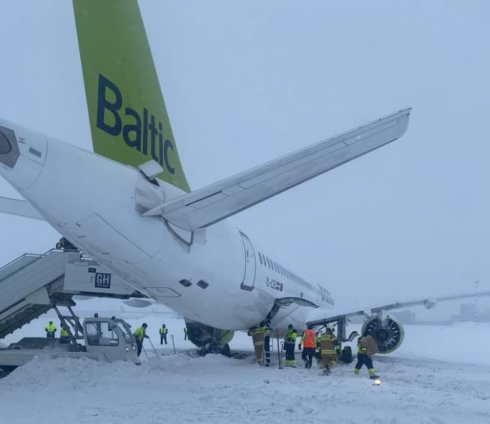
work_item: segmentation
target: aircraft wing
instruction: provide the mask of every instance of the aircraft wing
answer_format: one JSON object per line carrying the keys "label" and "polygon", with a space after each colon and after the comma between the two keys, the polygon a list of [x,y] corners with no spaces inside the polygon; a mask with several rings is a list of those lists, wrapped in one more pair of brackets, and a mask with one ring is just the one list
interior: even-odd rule
{"label": "aircraft wing", "polygon": [[0,197],[0,212],[41,220],[45,219],[32,207],[30,203],[24,200],[13,199],[11,198]]}
{"label": "aircraft wing", "polygon": [[335,311],[335,314],[317,319],[309,321],[305,324],[310,324],[315,326],[320,325],[325,325],[329,323],[334,322],[340,319],[350,318],[356,316],[363,316],[368,319],[382,312],[416,306],[422,305],[429,309],[434,308],[438,302],[448,301],[469,298],[484,296],[490,296],[490,291],[484,292],[476,292],[464,294],[435,298],[429,298],[418,300],[402,302],[396,302],[379,306],[371,307],[363,309],[343,312],[344,311]]}
{"label": "aircraft wing", "polygon": [[143,216],[161,216],[176,226],[191,231],[209,226],[332,169],[400,138],[407,129],[411,109],[407,108],[347,132],[318,143],[255,168],[180,197],[169,202],[161,204],[145,212]]}

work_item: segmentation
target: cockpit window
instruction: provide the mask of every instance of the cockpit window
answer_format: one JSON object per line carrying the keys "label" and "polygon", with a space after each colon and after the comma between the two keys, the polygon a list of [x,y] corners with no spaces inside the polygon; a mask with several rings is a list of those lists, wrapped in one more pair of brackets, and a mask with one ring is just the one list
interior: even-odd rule
{"label": "cockpit window", "polygon": [[14,131],[6,127],[0,126],[0,162],[9,167],[13,168],[17,161],[20,155],[16,137]]}
{"label": "cockpit window", "polygon": [[10,143],[7,137],[3,132],[1,128],[0,129],[0,154],[6,154],[11,152],[12,148]]}

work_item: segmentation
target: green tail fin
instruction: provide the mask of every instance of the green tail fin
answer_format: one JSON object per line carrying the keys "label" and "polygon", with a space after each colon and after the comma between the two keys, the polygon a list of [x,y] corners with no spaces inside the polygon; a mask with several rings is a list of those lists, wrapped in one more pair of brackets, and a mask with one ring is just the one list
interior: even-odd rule
{"label": "green tail fin", "polygon": [[122,163],[136,167],[152,159],[160,163],[165,171],[157,177],[178,187],[186,192],[190,190],[181,165],[143,22],[137,0],[73,0],[78,37],[94,151],[99,154]]}

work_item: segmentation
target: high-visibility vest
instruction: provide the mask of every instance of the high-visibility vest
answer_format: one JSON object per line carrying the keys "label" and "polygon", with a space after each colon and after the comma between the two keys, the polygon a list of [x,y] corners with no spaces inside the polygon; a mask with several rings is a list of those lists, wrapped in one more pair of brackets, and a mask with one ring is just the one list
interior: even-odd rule
{"label": "high-visibility vest", "polygon": [[55,332],[57,329],[55,325],[56,324],[50,324],[48,323],[45,328],[48,332]]}
{"label": "high-visibility vest", "polygon": [[136,329],[134,333],[132,334],[136,337],[142,342],[146,334],[146,330],[142,327],[138,327],[140,328]]}
{"label": "high-visibility vest", "polygon": [[303,342],[303,346],[306,348],[315,348],[316,346],[316,333],[312,330],[306,330],[304,334],[302,342]]}
{"label": "high-visibility vest", "polygon": [[166,328],[162,328],[164,327],[160,328],[160,334],[165,335],[168,333],[168,329]]}
{"label": "high-visibility vest", "polygon": [[60,333],[60,337],[63,338],[68,338],[69,336],[68,331],[63,328],[61,328]]}
{"label": "high-visibility vest", "polygon": [[288,344],[294,344],[296,343],[297,333],[294,329],[290,329],[292,330],[289,330],[284,339],[285,343]]}

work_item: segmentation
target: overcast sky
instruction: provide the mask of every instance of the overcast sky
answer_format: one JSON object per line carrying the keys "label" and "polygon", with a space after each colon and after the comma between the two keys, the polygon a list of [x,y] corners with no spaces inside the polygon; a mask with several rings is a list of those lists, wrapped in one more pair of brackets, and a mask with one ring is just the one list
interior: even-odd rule
{"label": "overcast sky", "polygon": [[[233,222],[268,250],[272,257],[303,275],[328,287],[340,306],[355,307],[388,301],[472,291],[477,279],[481,289],[490,290],[489,240],[490,142],[487,131],[490,109],[490,61],[488,57],[490,2],[438,0],[374,1],[278,0],[258,1],[204,0],[171,1],[143,0],[140,4],[184,169],[192,189],[199,188],[407,106],[413,107],[409,129],[403,139],[232,217]],[[0,116],[90,150],[91,139],[71,1],[3,0],[0,4]],[[45,223],[4,215],[0,217],[0,265],[26,252],[43,252],[55,245],[59,235]],[[4,181],[0,181],[0,196],[17,195]],[[458,309],[454,306],[440,309],[446,314]]]}

